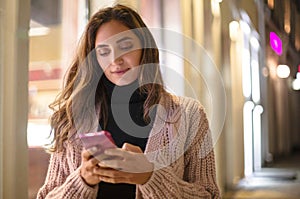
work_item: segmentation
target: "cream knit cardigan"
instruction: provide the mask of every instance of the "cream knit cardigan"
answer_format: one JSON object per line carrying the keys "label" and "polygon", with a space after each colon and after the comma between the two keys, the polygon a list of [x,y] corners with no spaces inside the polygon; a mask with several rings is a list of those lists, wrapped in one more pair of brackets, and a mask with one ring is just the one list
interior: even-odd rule
{"label": "cream knit cardigan", "polygon": [[[145,152],[147,159],[155,164],[155,170],[146,184],[136,186],[136,199],[184,199],[207,198],[220,198],[219,190],[216,181],[216,176],[214,155],[208,121],[203,108],[199,102],[190,98],[173,96],[170,100],[161,100],[162,106],[158,105],[155,121],[151,130]],[[80,175],[80,169],[82,145],[80,141],[66,144],[64,152],[56,152],[51,155],[48,171],[44,184],[40,189],[37,196],[38,199],[46,198],[49,199],[68,199],[72,198],[77,199],[93,199],[97,197],[98,185],[91,187],[84,182]]]}

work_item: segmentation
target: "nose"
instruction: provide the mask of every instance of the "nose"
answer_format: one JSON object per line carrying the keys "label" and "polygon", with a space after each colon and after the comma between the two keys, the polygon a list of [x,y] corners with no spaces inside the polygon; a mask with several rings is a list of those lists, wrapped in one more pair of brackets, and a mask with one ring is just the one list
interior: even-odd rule
{"label": "nose", "polygon": [[125,62],[124,61],[122,57],[121,55],[120,57],[114,58],[113,59],[111,64],[114,65],[121,65]]}
{"label": "nose", "polygon": [[119,65],[123,64],[124,61],[122,56],[120,52],[116,49],[114,49],[112,53],[112,59],[111,64],[114,65]]}

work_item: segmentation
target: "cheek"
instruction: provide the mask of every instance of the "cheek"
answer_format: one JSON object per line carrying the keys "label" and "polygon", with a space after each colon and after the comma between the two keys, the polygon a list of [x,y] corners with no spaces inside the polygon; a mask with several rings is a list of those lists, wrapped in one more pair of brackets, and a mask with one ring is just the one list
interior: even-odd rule
{"label": "cheek", "polygon": [[133,51],[130,55],[131,59],[130,59],[133,66],[138,66],[140,65],[141,57],[142,55],[141,50],[135,50],[137,51]]}
{"label": "cheek", "polygon": [[103,71],[105,71],[109,65],[109,61],[108,60],[104,58],[105,59],[101,58],[102,59],[98,58],[97,59],[98,63]]}
{"label": "cheek", "polygon": [[137,79],[140,73],[140,67],[137,67],[135,71],[134,70],[133,78],[136,79]]}

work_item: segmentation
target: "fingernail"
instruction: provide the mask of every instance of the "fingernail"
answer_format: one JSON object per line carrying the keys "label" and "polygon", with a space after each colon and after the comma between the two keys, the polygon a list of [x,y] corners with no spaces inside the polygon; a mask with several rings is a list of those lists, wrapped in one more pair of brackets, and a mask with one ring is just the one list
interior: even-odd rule
{"label": "fingernail", "polygon": [[95,146],[90,148],[87,150],[91,153],[93,153],[97,151],[97,146],[96,148]]}

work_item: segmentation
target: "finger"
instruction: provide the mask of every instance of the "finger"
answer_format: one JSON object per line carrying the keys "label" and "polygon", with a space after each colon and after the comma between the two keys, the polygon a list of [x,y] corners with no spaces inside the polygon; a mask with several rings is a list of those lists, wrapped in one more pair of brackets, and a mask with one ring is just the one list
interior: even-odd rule
{"label": "finger", "polygon": [[83,168],[84,170],[89,172],[93,172],[93,171],[97,166],[98,168],[98,164],[95,164],[91,161],[87,161],[83,166]]}
{"label": "finger", "polygon": [[99,162],[98,165],[100,168],[110,168],[105,165],[101,164],[101,162]]}
{"label": "finger", "polygon": [[136,146],[128,143],[124,143],[122,147],[123,150],[124,148],[124,150],[133,152],[138,153],[143,153],[143,152],[139,146]]}
{"label": "finger", "polygon": [[92,166],[94,166],[98,165],[99,161],[97,158],[92,158],[88,161],[90,162]]}
{"label": "finger", "polygon": [[113,156],[109,155],[103,153],[103,154],[98,155],[95,157],[100,163],[102,160],[106,160],[117,159],[121,160],[124,158],[117,156]]}
{"label": "finger", "polygon": [[107,167],[112,168],[118,170],[123,170],[126,166],[125,164],[126,162],[122,160],[113,159],[111,160],[101,160],[103,161],[99,162],[99,165],[103,167]]}
{"label": "finger", "polygon": [[108,149],[103,152],[107,155],[113,156],[117,156],[122,157],[124,158],[127,157],[128,151],[123,150],[125,149],[118,148],[114,148],[116,149]]}
{"label": "finger", "polygon": [[133,184],[129,182],[128,181],[125,177],[124,179],[124,177],[112,178],[104,176],[100,176],[99,179],[102,181],[109,183],[117,184],[118,183],[124,183]]}
{"label": "finger", "polygon": [[100,182],[99,177],[99,175],[95,174],[93,171],[93,170],[82,169],[80,174],[83,178],[86,183],[90,185],[94,185],[99,183]]}
{"label": "finger", "polygon": [[94,173],[100,176],[108,177],[113,178],[118,178],[123,177],[131,174],[127,173],[113,169],[114,168],[108,168],[98,167],[93,170]]}
{"label": "finger", "polygon": [[88,161],[91,157],[92,156],[90,152],[86,150],[83,150],[82,153],[82,159],[86,161]]}
{"label": "finger", "polygon": [[85,160],[83,165],[85,165],[84,168],[85,166],[87,170],[90,170],[94,168],[94,167],[98,167],[98,165],[99,161],[95,158],[90,158],[89,160]]}
{"label": "finger", "polygon": [[99,149],[95,146],[93,147],[89,147],[91,148],[85,149],[91,154],[95,154],[98,150]]}

